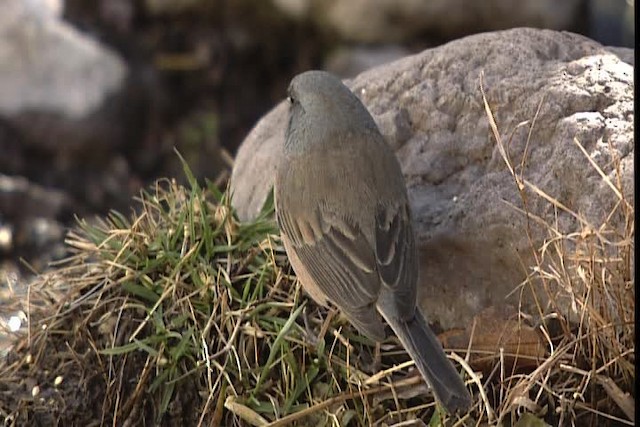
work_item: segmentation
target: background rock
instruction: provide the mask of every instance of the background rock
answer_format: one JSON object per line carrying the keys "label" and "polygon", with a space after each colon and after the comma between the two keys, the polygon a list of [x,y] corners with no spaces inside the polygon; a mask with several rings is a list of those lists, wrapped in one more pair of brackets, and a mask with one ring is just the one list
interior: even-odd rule
{"label": "background rock", "polygon": [[318,28],[322,31],[330,33],[343,42],[370,43],[384,44],[410,41],[426,36],[434,40],[445,40],[485,31],[493,31],[522,26],[560,30],[569,30],[583,33],[605,44],[620,46],[634,46],[634,3],[626,0],[570,0],[559,2],[551,0],[536,1],[498,0],[479,2],[436,0],[427,1],[415,0],[355,0],[347,2],[334,0],[272,0],[273,4],[285,14],[295,20]]}
{"label": "background rock", "polygon": [[[0,0],[0,6],[3,12],[0,16],[0,149],[4,154],[0,159],[0,172],[24,180],[34,181],[28,187],[41,188],[41,192],[65,192],[68,199],[87,200],[87,204],[77,207],[67,206],[66,214],[83,213],[88,205],[95,207],[107,201],[115,207],[121,194],[130,197],[128,176],[114,172],[113,152],[122,147],[132,134],[127,130],[136,103],[132,96],[123,95],[128,82],[128,69],[123,59],[111,49],[77,30],[62,19],[62,2],[54,0]],[[33,214],[31,207],[2,203],[0,207],[0,215],[11,216],[11,210]],[[40,216],[61,219],[43,206]]]}
{"label": "background rock", "polygon": [[1,211],[4,217],[11,220],[19,220],[19,218],[41,216],[54,218],[64,214],[64,211],[71,209],[71,202],[63,192],[53,190],[49,190],[33,184],[24,178],[20,177],[11,177],[0,174],[0,205]]}
{"label": "background rock", "polygon": [[326,61],[324,69],[344,78],[352,78],[364,71],[369,69],[401,58],[407,56],[412,53],[409,50],[398,45],[384,45],[376,47],[362,46],[353,46],[340,48],[330,54]]}
{"label": "background rock", "polygon": [[634,35],[635,31],[634,22],[634,1],[620,0],[589,0],[587,4],[589,27],[589,36],[607,45],[624,46],[634,46]]}
{"label": "background rock", "polygon": [[2,11],[0,15],[0,115],[12,115],[28,111],[50,112],[76,119],[85,117],[94,112],[101,106],[107,96],[120,88],[126,76],[126,67],[122,59],[111,50],[82,35],[69,25],[59,19],[59,5],[54,2],[28,2],[13,0],[0,0]]}
{"label": "background rock", "polygon": [[[522,208],[522,199],[492,137],[478,87],[482,74],[487,97],[505,141],[516,172],[598,227],[604,220],[617,199],[573,141],[576,137],[592,158],[615,183],[614,157],[620,159],[621,180],[625,194],[633,203],[633,67],[596,42],[575,34],[533,29],[517,29],[471,36],[365,72],[348,84],[370,110],[400,160],[408,185],[422,258],[420,294],[426,311],[445,328],[463,326],[485,307],[500,305],[528,273],[522,270],[532,256],[525,217],[507,204]],[[256,215],[273,183],[273,174],[282,144],[287,112],[286,104],[281,104],[259,122],[240,147],[232,175],[233,202],[242,219]],[[563,212],[557,213],[544,201],[527,191],[530,209],[566,232],[581,229],[575,218]],[[546,237],[543,229],[533,227],[534,244]],[[528,144],[529,126],[520,125],[536,118]]]}
{"label": "background rock", "polygon": [[282,11],[297,19],[306,19],[327,30],[334,31],[342,40],[373,43],[406,41],[422,33],[428,33],[441,38],[450,38],[476,32],[502,29],[519,26],[526,26],[556,29],[575,29],[576,24],[575,18],[583,4],[580,0],[568,0],[561,2],[550,0],[528,0],[524,1],[502,0],[494,0],[487,2],[476,2],[441,0],[424,1],[420,0],[354,0],[350,1],[302,0],[297,1],[281,0],[272,0]]}

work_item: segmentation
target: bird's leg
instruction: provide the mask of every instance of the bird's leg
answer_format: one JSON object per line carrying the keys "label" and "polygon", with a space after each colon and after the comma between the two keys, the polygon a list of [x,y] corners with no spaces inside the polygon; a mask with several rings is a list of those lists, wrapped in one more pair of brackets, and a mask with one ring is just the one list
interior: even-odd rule
{"label": "bird's leg", "polygon": [[314,334],[308,318],[307,310],[308,306],[304,306],[302,313],[302,317],[305,328],[305,333],[309,342],[315,347],[316,346],[318,341],[318,337]]}

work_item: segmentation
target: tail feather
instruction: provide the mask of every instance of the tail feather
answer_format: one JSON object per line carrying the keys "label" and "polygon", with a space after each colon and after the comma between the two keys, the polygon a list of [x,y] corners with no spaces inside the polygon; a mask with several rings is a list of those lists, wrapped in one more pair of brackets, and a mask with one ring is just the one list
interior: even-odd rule
{"label": "tail feather", "polygon": [[436,397],[450,414],[467,412],[472,403],[470,395],[454,366],[447,358],[441,345],[436,336],[430,328],[420,310],[416,309],[415,315],[411,320],[405,321],[383,315],[394,331],[407,351],[414,361],[418,369],[433,391]]}

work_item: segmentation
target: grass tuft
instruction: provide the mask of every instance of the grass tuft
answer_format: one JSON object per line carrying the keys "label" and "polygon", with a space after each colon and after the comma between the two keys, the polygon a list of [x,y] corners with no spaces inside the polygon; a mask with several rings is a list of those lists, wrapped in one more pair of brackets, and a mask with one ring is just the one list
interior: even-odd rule
{"label": "grass tuft", "polygon": [[[169,180],[161,180],[137,199],[139,210],[127,217],[115,211],[92,223],[81,219],[66,239],[73,255],[34,280],[23,308],[29,320],[27,329],[18,335],[9,356],[0,361],[0,416],[7,425],[263,425],[368,425],[374,421],[412,418],[433,412],[433,403],[409,410],[417,400],[398,398],[398,390],[422,389],[418,376],[407,377],[408,364],[392,368],[408,359],[395,341],[384,344],[379,354],[371,341],[358,335],[343,317],[307,301],[292,275],[273,220],[273,200],[271,196],[257,220],[241,224],[234,215],[227,195],[211,184],[201,188],[185,164],[188,188]],[[371,385],[366,381],[381,370],[388,370]]]}

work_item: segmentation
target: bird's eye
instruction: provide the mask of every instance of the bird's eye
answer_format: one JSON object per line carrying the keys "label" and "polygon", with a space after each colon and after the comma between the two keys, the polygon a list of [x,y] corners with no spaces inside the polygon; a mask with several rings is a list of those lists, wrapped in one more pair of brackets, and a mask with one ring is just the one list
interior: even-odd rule
{"label": "bird's eye", "polygon": [[293,104],[295,100],[294,99],[292,96],[288,96],[287,98],[290,104]]}

